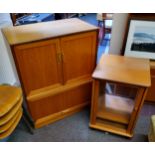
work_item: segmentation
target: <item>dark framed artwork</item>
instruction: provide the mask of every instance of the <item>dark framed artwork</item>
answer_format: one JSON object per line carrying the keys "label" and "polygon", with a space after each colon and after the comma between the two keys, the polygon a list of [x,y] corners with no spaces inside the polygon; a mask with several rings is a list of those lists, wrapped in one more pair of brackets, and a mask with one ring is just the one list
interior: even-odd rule
{"label": "dark framed artwork", "polygon": [[155,21],[136,20],[131,20],[130,23],[129,28],[126,45],[125,50],[125,54],[123,55],[127,56],[143,58],[155,59]]}

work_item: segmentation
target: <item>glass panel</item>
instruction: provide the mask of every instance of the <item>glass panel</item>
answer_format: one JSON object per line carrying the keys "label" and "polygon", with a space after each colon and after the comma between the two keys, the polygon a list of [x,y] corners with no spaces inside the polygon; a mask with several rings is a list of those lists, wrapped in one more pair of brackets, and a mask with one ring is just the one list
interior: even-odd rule
{"label": "glass panel", "polygon": [[134,101],[136,97],[137,92],[137,88],[132,86],[122,84],[108,83],[103,82],[105,81],[100,81],[99,98],[98,103],[99,101],[98,108],[97,118],[102,120],[105,121],[109,121],[111,125],[113,122],[120,124],[120,126],[125,125],[123,126],[127,128],[128,122],[129,124],[130,117],[134,107]]}

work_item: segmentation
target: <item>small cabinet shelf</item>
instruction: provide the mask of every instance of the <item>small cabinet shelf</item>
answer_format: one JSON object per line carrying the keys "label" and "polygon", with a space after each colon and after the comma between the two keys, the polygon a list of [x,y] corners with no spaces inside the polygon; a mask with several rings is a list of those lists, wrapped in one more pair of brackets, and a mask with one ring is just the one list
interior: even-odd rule
{"label": "small cabinet shelf", "polygon": [[104,102],[103,99],[99,99],[98,106],[97,118],[108,120],[116,122],[123,124],[128,124],[130,119],[131,114],[133,109],[134,101],[131,99],[119,96],[112,95],[106,94],[102,96],[99,98],[104,98]]}

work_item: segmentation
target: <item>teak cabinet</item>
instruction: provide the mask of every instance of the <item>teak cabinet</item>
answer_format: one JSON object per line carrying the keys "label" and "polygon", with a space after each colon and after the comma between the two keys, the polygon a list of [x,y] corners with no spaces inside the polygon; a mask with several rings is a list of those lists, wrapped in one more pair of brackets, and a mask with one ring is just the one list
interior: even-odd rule
{"label": "teak cabinet", "polygon": [[16,27],[12,27],[3,29],[3,31],[7,39],[11,46],[12,51],[17,69],[27,102],[29,111],[34,121],[35,127],[37,128],[69,115],[81,109],[85,106],[90,103],[91,99],[91,95],[92,81],[91,75],[95,67],[96,61],[98,28],[82,21],[78,19],[66,19],[64,20],[44,23],[34,24]]}

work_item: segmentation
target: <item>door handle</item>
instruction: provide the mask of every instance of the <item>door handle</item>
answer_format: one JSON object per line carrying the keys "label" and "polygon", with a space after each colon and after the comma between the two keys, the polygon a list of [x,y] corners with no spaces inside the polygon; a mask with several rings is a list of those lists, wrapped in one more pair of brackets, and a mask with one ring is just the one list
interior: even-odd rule
{"label": "door handle", "polygon": [[62,62],[62,54],[61,53],[57,53],[57,62],[60,63]]}

